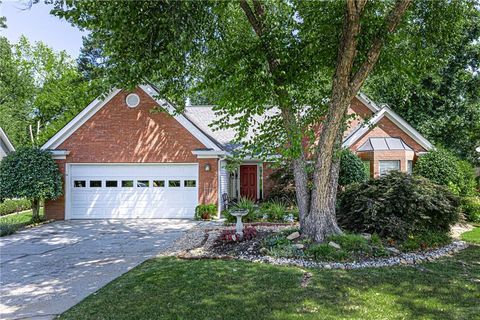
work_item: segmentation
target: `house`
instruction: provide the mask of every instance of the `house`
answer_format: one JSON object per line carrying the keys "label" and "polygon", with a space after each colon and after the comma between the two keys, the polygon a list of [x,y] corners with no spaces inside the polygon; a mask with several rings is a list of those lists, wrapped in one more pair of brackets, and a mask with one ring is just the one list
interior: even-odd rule
{"label": "house", "polygon": [[11,152],[15,151],[15,149],[13,145],[4,131],[0,126],[0,160],[4,158],[5,156]]}
{"label": "house", "polygon": [[[222,194],[226,193],[233,197],[266,198],[273,182],[269,177],[272,171],[268,164],[255,159],[244,159],[237,171],[232,173],[227,172],[225,159],[232,147],[231,142],[235,134],[232,130],[214,131],[209,125],[216,118],[211,106],[190,106],[182,113],[175,112],[175,107],[165,100],[159,98],[156,89],[150,85],[141,85],[133,92],[115,90],[105,98],[95,100],[43,145],[42,149],[50,150],[64,177],[64,196],[56,200],[46,202],[45,211],[48,219],[157,218],[192,218],[197,205],[203,203],[216,203],[221,207]],[[430,143],[387,106],[378,106],[363,95],[358,95],[352,102],[349,112],[355,117],[345,135],[343,145],[357,153],[366,163],[373,177],[393,170],[409,171],[417,157],[433,147]],[[153,106],[161,106],[166,112],[150,112]]]}

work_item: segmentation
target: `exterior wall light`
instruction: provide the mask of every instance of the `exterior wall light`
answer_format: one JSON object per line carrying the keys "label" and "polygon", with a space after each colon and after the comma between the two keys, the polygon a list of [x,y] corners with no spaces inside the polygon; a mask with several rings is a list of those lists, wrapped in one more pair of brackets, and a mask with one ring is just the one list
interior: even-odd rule
{"label": "exterior wall light", "polygon": [[207,171],[207,172],[211,170],[211,168],[210,164],[207,163],[207,165],[206,163],[204,167],[205,171]]}

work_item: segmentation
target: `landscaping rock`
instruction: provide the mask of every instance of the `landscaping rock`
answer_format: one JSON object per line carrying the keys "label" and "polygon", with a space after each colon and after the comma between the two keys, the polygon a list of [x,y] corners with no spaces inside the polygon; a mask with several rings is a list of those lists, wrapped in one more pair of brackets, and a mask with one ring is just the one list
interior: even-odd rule
{"label": "landscaping rock", "polygon": [[294,232],[288,236],[287,237],[288,240],[292,240],[296,239],[300,237],[300,233],[297,231],[295,232]]}
{"label": "landscaping rock", "polygon": [[372,235],[368,233],[361,233],[361,235],[364,239],[369,240],[371,240]]}
{"label": "landscaping rock", "polygon": [[331,241],[327,244],[330,246],[334,248],[339,250],[340,248],[341,250],[341,246],[338,244],[332,241]]}
{"label": "landscaping rock", "polygon": [[301,250],[305,248],[305,245],[303,244],[294,244],[293,246],[296,248]]}
{"label": "landscaping rock", "polygon": [[393,247],[385,247],[386,250],[393,254],[397,255],[401,253],[400,250],[397,249]]}

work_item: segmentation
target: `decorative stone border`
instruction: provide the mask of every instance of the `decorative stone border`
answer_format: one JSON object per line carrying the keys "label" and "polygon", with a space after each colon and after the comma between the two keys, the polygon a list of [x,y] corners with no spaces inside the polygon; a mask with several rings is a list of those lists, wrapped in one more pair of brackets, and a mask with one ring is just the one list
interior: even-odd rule
{"label": "decorative stone border", "polygon": [[452,243],[440,248],[435,249],[423,252],[403,253],[393,257],[372,259],[356,262],[338,263],[340,262],[319,262],[303,259],[281,258],[276,258],[268,256],[248,255],[235,256],[227,255],[218,255],[209,253],[202,247],[178,254],[177,257],[184,259],[213,259],[240,260],[261,263],[267,263],[275,265],[284,265],[313,268],[328,269],[352,269],[371,268],[386,267],[398,265],[411,265],[420,263],[433,261],[439,258],[453,254],[462,250],[468,247],[467,243],[463,241],[453,241]]}

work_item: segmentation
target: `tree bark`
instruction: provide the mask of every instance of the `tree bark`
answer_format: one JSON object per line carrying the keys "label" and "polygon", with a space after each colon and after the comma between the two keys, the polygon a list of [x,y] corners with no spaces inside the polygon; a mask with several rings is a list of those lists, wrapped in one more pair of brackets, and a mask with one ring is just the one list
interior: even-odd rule
{"label": "tree bark", "polygon": [[330,100],[328,113],[321,132],[317,150],[310,209],[301,229],[305,235],[319,242],[324,241],[328,236],[342,233],[336,221],[336,196],[338,183],[339,165],[339,159],[335,156],[335,152],[340,149],[341,140],[344,126],[344,116],[351,101],[357,93],[378,60],[387,34],[395,30],[411,0],[397,0],[396,4],[389,15],[386,22],[386,30],[381,30],[373,41],[367,54],[367,58],[356,73],[353,72],[357,49],[357,39],[360,33],[360,21],[367,0],[347,0],[343,29],[338,52],[336,69],[332,84],[332,94]]}
{"label": "tree bark", "polygon": [[39,209],[40,211],[40,199],[36,198],[33,198],[32,201],[32,221],[35,222],[39,222],[40,220]]}
{"label": "tree bark", "polygon": [[[377,35],[373,40],[364,62],[359,66],[358,71],[354,72],[354,66],[357,53],[357,42],[361,29],[361,19],[367,0],[347,0],[343,27],[337,55],[335,74],[332,83],[332,93],[330,99],[328,112],[322,127],[316,152],[313,181],[313,191],[309,191],[305,155],[301,151],[299,157],[292,162],[300,217],[301,232],[315,241],[322,242],[330,235],[342,233],[337,224],[335,213],[339,168],[339,157],[335,155],[341,146],[346,111],[351,101],[358,92],[378,60],[387,35],[395,31],[411,0],[398,0],[386,20],[386,28],[379,31]],[[257,0],[252,0],[253,10],[246,0],[240,0],[240,5],[257,36],[262,40],[264,50],[272,77],[277,88],[275,92],[277,97],[287,135],[295,139],[294,132],[297,128],[297,122],[291,111],[291,102],[288,93],[283,88],[284,82],[279,72],[280,61],[276,58],[268,43],[263,41],[263,37],[265,30],[264,19],[265,11],[261,2]]]}

